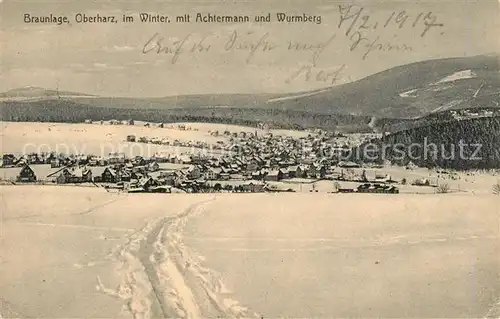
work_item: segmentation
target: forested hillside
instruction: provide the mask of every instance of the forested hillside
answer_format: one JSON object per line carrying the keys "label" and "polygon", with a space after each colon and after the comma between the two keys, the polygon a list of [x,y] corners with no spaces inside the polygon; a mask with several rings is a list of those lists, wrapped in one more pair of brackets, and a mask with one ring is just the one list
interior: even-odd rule
{"label": "forested hillside", "polygon": [[481,169],[500,168],[500,116],[487,116],[432,124],[402,131],[388,135],[381,139],[364,144],[353,152],[353,160],[382,162],[384,160],[388,160],[396,164],[405,165],[411,161],[418,166],[427,167],[438,167],[460,169],[466,169],[477,168]]}
{"label": "forested hillside", "polygon": [[1,119],[5,121],[22,121],[59,122],[78,123],[90,119],[95,121],[112,119],[121,120],[131,119],[150,122],[162,123],[181,122],[196,122],[219,123],[254,126],[262,122],[268,124],[270,128],[296,129],[319,128],[330,130],[338,130],[346,132],[353,131],[357,132],[362,131],[371,132],[369,125],[371,117],[365,116],[356,116],[340,114],[316,114],[300,111],[254,108],[205,107],[201,108],[171,109],[142,109],[99,107],[90,106],[63,99],[54,99],[52,100],[44,100],[24,102],[0,102]]}

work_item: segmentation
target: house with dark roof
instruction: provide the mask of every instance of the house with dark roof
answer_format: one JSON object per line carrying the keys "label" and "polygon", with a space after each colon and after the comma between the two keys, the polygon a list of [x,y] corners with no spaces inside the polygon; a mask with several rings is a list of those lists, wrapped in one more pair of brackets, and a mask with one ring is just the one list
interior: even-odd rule
{"label": "house with dark roof", "polygon": [[110,167],[106,167],[106,168],[102,174],[101,177],[101,181],[107,183],[116,183],[121,181],[121,180],[120,176],[116,170]]}
{"label": "house with dark roof", "polygon": [[35,182],[37,179],[36,175],[32,168],[28,165],[26,165],[22,167],[16,179],[19,182]]}
{"label": "house with dark roof", "polygon": [[[288,166],[288,177],[291,178],[301,177],[302,173],[299,169],[299,167],[298,165]],[[297,174],[298,173],[300,174]]]}
{"label": "house with dark roof", "polygon": [[66,167],[48,176],[50,176],[58,173],[59,174],[56,179],[57,184],[72,183],[79,183],[90,182],[93,180],[92,175],[92,171],[85,167]]}
{"label": "house with dark roof", "polygon": [[280,170],[271,170],[264,178],[264,180],[269,181],[278,181],[282,179],[283,179],[283,172]]}
{"label": "house with dark roof", "polygon": [[308,171],[307,173],[310,178],[324,178],[326,174],[326,170],[324,166],[320,164],[316,163],[314,163],[309,166]]}
{"label": "house with dark roof", "polygon": [[2,157],[2,166],[5,167],[9,167],[14,165],[16,161],[16,157],[12,154],[4,154]]}
{"label": "house with dark roof", "polygon": [[130,178],[133,179],[139,180],[143,178],[145,176],[144,173],[137,171],[132,171],[130,175]]}

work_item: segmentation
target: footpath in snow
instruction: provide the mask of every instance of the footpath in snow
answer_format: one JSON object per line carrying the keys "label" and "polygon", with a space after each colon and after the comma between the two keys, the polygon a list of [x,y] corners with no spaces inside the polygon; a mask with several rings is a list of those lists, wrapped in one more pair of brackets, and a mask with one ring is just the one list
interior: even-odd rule
{"label": "footpath in snow", "polygon": [[115,260],[118,264],[117,271],[121,279],[120,284],[115,289],[107,288],[101,279],[97,276],[97,290],[115,298],[122,300],[124,304],[124,312],[120,315],[131,314],[134,319],[165,318],[169,317],[182,318],[222,317],[241,318],[260,317],[231,298],[231,292],[226,289],[220,275],[215,271],[204,266],[204,258],[192,249],[186,246],[183,241],[183,233],[189,218],[203,212],[203,207],[214,199],[196,203],[175,217],[159,218],[150,221],[141,229],[129,237],[126,243],[117,251]]}

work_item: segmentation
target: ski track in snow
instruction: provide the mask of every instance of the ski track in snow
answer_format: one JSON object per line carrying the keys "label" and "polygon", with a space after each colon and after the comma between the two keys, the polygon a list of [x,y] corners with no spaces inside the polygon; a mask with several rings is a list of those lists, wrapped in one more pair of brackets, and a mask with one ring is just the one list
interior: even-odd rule
{"label": "ski track in snow", "polygon": [[123,316],[127,311],[136,319],[163,318],[169,317],[182,318],[196,318],[211,317],[238,318],[261,317],[231,298],[231,292],[225,287],[221,277],[217,272],[203,265],[205,258],[183,243],[183,235],[188,219],[203,212],[203,205],[214,199],[193,204],[185,211],[174,217],[159,218],[151,220],[141,229],[130,236],[125,244],[117,249],[115,258],[118,265],[116,270],[121,279],[119,285],[115,289],[107,288],[98,276],[96,289],[111,297],[120,299],[124,302]]}
{"label": "ski track in snow", "polygon": [[493,304],[484,317],[484,319],[496,319],[500,318],[500,298],[495,302],[497,303]]}

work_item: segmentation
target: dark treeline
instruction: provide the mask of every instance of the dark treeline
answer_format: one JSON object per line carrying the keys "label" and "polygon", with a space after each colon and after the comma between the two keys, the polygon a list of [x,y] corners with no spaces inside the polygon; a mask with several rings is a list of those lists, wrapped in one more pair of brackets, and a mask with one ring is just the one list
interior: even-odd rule
{"label": "dark treeline", "polygon": [[393,133],[400,131],[411,129],[423,126],[428,126],[433,124],[440,123],[456,121],[458,116],[467,117],[467,114],[474,113],[480,114],[482,113],[489,112],[495,116],[500,116],[500,108],[486,107],[476,107],[474,108],[467,108],[455,110],[449,110],[441,112],[433,113],[419,118],[413,119],[403,119],[397,122],[393,121],[391,122],[383,123],[384,129],[385,131]]}
{"label": "dark treeline", "polygon": [[407,165],[411,160],[416,166],[434,168],[432,167],[451,168],[459,170],[474,169],[485,169],[500,168],[500,116],[486,117],[452,121],[432,124],[395,133],[386,136],[380,140],[374,140],[361,146],[352,153],[352,159],[367,162],[381,162],[387,160],[399,165]]}
{"label": "dark treeline", "polygon": [[255,127],[259,123],[266,123],[270,128],[289,129],[297,129],[318,128],[331,131],[336,130],[347,132],[372,132],[368,126],[371,117],[334,114],[313,114],[306,112],[275,109],[253,108],[211,107],[179,109],[143,109],[96,107],[61,99],[62,100],[46,100],[23,102],[0,102],[2,120],[7,121],[29,122],[33,121],[42,122],[55,122],[78,123],[83,122],[88,119],[96,121],[113,119],[123,121],[131,119],[138,121],[142,121],[158,123],[189,122],[199,122],[229,124],[251,126]]}

